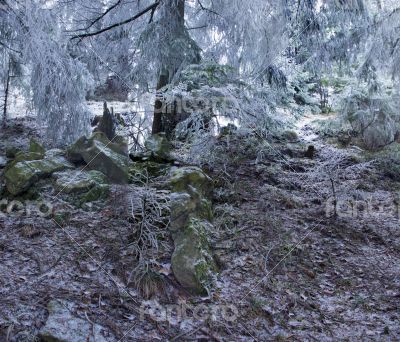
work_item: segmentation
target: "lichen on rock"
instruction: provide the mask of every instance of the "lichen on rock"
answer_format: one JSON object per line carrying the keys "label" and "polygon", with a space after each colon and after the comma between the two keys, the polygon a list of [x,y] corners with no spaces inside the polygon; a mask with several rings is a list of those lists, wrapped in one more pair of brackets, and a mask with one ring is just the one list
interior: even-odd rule
{"label": "lichen on rock", "polygon": [[44,155],[46,151],[44,147],[36,140],[31,138],[29,148],[29,152],[32,152],[40,154],[44,156]]}
{"label": "lichen on rock", "polygon": [[212,181],[200,168],[194,167],[183,167],[185,168],[175,169],[171,172],[170,185],[173,192],[170,197],[171,209],[170,231],[174,242],[175,248],[172,257],[171,263],[174,274],[177,279],[182,286],[191,291],[198,294],[206,294],[209,290],[212,284],[213,276],[217,270],[217,267],[213,257],[209,240],[209,235],[213,227],[211,223],[212,219],[212,206],[210,201],[212,188]]}
{"label": "lichen on rock", "polygon": [[116,144],[112,142],[101,132],[95,132],[90,138],[82,137],[67,149],[67,158],[73,162],[84,162],[88,165],[90,169],[101,171],[103,173],[111,180],[116,183],[128,183],[129,179],[129,172],[128,168],[129,160],[126,147],[124,143]]}
{"label": "lichen on rock", "polygon": [[175,168],[171,173],[170,182],[171,188],[173,192],[189,192],[195,189],[202,195],[206,197],[210,197],[213,190],[213,186],[211,178],[206,175],[200,168],[192,166],[187,166],[189,167]]}
{"label": "lichen on rock", "polygon": [[74,166],[68,162],[64,157],[54,157],[52,158],[47,158],[39,160],[26,160],[14,162],[6,171],[4,176],[7,189],[12,195],[17,195],[26,191],[38,180],[44,178],[51,176],[55,172],[61,171],[74,168]]}

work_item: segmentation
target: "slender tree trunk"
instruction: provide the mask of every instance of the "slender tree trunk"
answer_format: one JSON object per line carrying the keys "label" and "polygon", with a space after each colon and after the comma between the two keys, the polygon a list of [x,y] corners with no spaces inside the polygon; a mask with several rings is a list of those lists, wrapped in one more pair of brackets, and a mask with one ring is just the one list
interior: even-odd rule
{"label": "slender tree trunk", "polygon": [[[169,113],[161,98],[159,97],[155,100],[153,121],[152,130],[152,134],[157,134],[163,132],[170,131],[172,127],[166,127],[165,119],[163,116],[167,114],[170,115],[175,115],[174,111]],[[178,24],[182,31],[185,30],[185,23],[184,19],[185,9],[185,0],[167,0],[165,6],[174,6],[173,11],[169,12],[172,13],[177,10],[178,16],[170,20],[174,20],[178,19]],[[172,69],[167,65],[163,65],[160,70],[156,90],[159,90],[168,84],[173,77],[177,70],[174,70],[172,74],[167,70]],[[173,122],[175,121],[170,119],[169,122]],[[171,41],[174,39],[171,37]]]}
{"label": "slender tree trunk", "polygon": [[[161,98],[160,98],[157,93],[156,97],[154,109],[153,123],[152,128],[152,134],[157,134],[164,131],[163,122],[163,112],[165,109],[165,107]],[[166,70],[162,71],[161,70],[159,77],[156,90],[158,91],[163,87],[167,85],[169,81],[169,77],[168,73]]]}
{"label": "slender tree trunk", "polygon": [[11,72],[11,59],[9,59],[9,62],[7,74],[5,89],[5,94],[3,108],[3,127],[5,127],[6,126],[7,118],[8,97],[9,93],[10,86]]}

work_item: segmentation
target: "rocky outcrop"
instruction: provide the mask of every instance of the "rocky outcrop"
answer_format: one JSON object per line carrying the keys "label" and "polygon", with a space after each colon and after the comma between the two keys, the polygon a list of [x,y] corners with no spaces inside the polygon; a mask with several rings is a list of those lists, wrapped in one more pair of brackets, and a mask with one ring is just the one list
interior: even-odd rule
{"label": "rocky outcrop", "polygon": [[76,142],[68,148],[67,154],[67,158],[73,162],[85,162],[90,169],[99,171],[106,175],[113,182],[121,184],[128,183],[129,179],[129,168],[128,170],[129,159],[127,155],[127,147],[122,139],[121,143],[119,144],[111,142],[102,132],[95,132],[90,138],[82,137]]}
{"label": "rocky outcrop", "polygon": [[161,163],[168,163],[173,161],[173,158],[171,154],[171,146],[164,133],[160,133],[150,136],[145,142],[145,152],[137,152],[130,155],[130,158],[134,161],[151,161]]}
{"label": "rocky outcrop", "polygon": [[6,169],[4,176],[6,187],[10,194],[17,195],[27,191],[34,183],[43,178],[49,177],[55,172],[61,171],[74,168],[74,166],[67,161],[64,157],[47,157],[43,159],[30,159],[34,153],[33,151],[25,156],[28,159],[22,159],[22,154],[17,154],[16,158]]}
{"label": "rocky outcrop", "polygon": [[72,303],[59,300],[53,300],[48,303],[47,307],[49,315],[45,325],[40,331],[38,336],[42,342],[107,342],[116,340],[101,326],[93,323],[86,319],[82,319],[74,316],[72,313]]}
{"label": "rocky outcrop", "polygon": [[31,139],[30,142],[29,148],[29,152],[32,152],[40,154],[44,156],[44,155],[46,151],[44,147],[38,142],[34,139]]}
{"label": "rocky outcrop", "polygon": [[194,167],[184,167],[172,171],[170,181],[171,188],[173,192],[171,196],[171,217],[170,230],[175,246],[171,261],[172,269],[176,278],[182,286],[191,291],[198,294],[203,294],[207,293],[212,283],[213,274],[218,270],[212,254],[209,239],[209,234],[213,227],[211,223],[212,217],[212,211],[210,199],[212,186],[211,179],[203,173],[201,169]]}
{"label": "rocky outcrop", "polygon": [[188,166],[189,167],[176,168],[171,174],[170,182],[173,192],[191,192],[195,190],[203,196],[207,198],[211,197],[213,189],[212,181],[200,168],[196,167]]}
{"label": "rocky outcrop", "polygon": [[68,194],[83,193],[88,191],[98,184],[105,184],[107,183],[105,175],[98,171],[92,170],[87,172],[78,170],[69,171],[61,172],[53,174],[53,178],[55,178],[55,186],[56,190],[64,192]]}
{"label": "rocky outcrop", "polygon": [[53,174],[55,188],[57,192],[61,192],[72,195],[76,199],[75,201],[78,206],[82,206],[84,203],[91,202],[106,198],[109,195],[110,187],[107,182],[107,177],[101,172],[95,170],[87,171],[73,170]]}

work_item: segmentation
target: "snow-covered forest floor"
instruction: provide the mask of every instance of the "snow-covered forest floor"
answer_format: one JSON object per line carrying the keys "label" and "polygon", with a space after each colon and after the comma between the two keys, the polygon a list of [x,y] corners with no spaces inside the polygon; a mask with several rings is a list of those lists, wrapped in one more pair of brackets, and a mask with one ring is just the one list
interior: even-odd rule
{"label": "snow-covered forest floor", "polygon": [[[400,241],[398,201],[396,194],[400,184],[391,179],[374,163],[357,168],[366,155],[362,150],[350,147],[343,149],[329,143],[319,135],[319,128],[311,122],[318,117],[312,117],[297,124],[298,139],[276,139],[267,143],[262,157],[246,147],[240,137],[224,138],[218,143],[226,155],[225,163],[215,165],[207,171],[214,181],[214,230],[211,243],[220,268],[215,287],[208,297],[195,297],[183,290],[175,280],[170,268],[170,248],[160,249],[155,267],[158,277],[149,291],[154,294],[149,301],[131,285],[129,278],[133,265],[125,247],[132,243],[123,192],[129,191],[115,185],[109,200],[85,210],[76,208],[67,203],[62,195],[54,197],[51,188],[43,187],[44,197],[51,201],[62,221],[61,225],[43,217],[31,217],[14,213],[0,215],[1,234],[0,239],[0,341],[32,341],[46,322],[48,301],[56,299],[67,301],[74,316],[90,324],[100,324],[103,328],[105,341],[191,341],[236,341],[373,340],[394,341],[400,338],[399,314],[400,291]],[[362,208],[349,215],[338,209],[339,215],[327,217],[326,210],[332,214],[331,183],[323,174],[337,159],[346,160],[341,165],[345,176],[334,179],[336,189],[357,201]],[[21,145],[27,144],[32,134],[32,121],[20,118],[10,121],[0,145],[1,155],[8,143],[15,142],[16,135]],[[140,315],[140,309],[182,303],[193,308],[184,320],[172,313],[167,321],[148,314]],[[200,307],[207,308],[211,306],[232,308],[231,317],[204,315],[204,319],[193,319],[193,311]],[[314,159],[306,157],[309,143],[315,147]]]}

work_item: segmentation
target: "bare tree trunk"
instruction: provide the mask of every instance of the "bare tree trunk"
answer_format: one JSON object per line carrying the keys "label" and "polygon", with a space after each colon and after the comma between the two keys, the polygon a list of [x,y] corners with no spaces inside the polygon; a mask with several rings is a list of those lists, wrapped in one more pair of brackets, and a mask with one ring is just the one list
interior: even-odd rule
{"label": "bare tree trunk", "polygon": [[9,62],[7,74],[5,89],[5,94],[3,108],[3,127],[7,126],[6,125],[7,119],[7,114],[8,98],[10,86],[11,72],[11,59],[9,59]]}
{"label": "bare tree trunk", "polygon": [[[157,93],[154,108],[154,112],[152,130],[152,135],[157,134],[164,131],[163,122],[163,112],[165,109],[165,107],[161,98],[160,98]],[[168,72],[164,70],[160,73],[158,81],[156,90],[158,91],[162,88],[167,85],[169,81],[169,77]]]}

